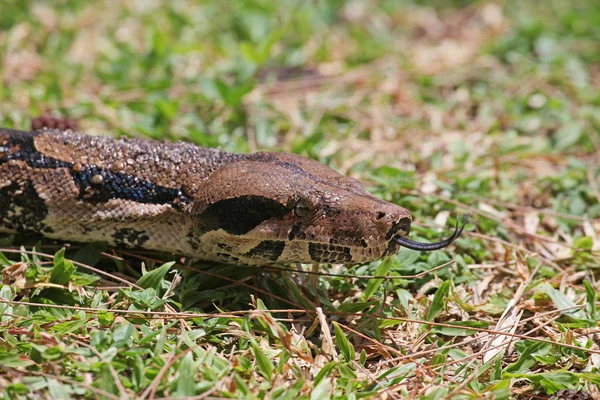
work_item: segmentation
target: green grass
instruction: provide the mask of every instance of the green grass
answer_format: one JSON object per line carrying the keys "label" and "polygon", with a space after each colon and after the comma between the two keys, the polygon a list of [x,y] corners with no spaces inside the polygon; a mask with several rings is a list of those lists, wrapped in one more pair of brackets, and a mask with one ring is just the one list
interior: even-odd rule
{"label": "green grass", "polygon": [[19,236],[1,237],[0,334],[0,384],[4,398],[174,398],[370,398],[473,399],[598,397],[600,393],[597,297],[600,241],[600,7],[593,1],[468,2],[414,1],[192,1],[112,2],[69,0],[44,2],[5,0],[0,5],[0,126],[27,129],[31,118],[48,112],[77,119],[85,132],[185,141],[241,152],[261,150],[286,151],[306,155],[363,181],[372,193],[410,209],[416,221],[410,238],[433,241],[471,207],[473,217],[462,237],[447,250],[429,253],[402,250],[391,260],[358,266],[321,266],[317,276],[296,269],[248,268],[190,263],[168,255],[151,255],[93,245],[83,246]]}

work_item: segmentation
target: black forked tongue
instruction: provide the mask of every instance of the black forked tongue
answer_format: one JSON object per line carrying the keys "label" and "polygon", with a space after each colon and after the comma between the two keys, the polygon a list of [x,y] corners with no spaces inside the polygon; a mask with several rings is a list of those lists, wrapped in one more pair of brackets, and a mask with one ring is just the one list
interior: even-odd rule
{"label": "black forked tongue", "polygon": [[453,234],[448,238],[438,242],[432,243],[424,243],[413,241],[405,237],[398,236],[393,239],[402,246],[414,250],[425,251],[429,251],[438,250],[448,246],[456,239],[459,237],[468,221],[470,214],[471,213],[467,213],[463,218],[462,224],[459,228],[459,222],[457,219],[455,230]]}

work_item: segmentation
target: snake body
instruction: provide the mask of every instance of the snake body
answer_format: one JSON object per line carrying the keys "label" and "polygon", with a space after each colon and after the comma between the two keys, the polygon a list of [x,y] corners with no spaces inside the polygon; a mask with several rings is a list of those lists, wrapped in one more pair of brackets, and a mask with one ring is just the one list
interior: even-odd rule
{"label": "snake body", "polygon": [[[54,239],[83,242],[105,242],[110,245],[141,248],[179,254],[205,260],[253,265],[275,263],[360,263],[374,260],[396,253],[401,245],[416,248],[427,245],[406,240],[413,218],[408,210],[368,194],[357,180],[344,176],[313,160],[292,154],[261,152],[250,154],[234,154],[215,149],[197,147],[190,144],[90,136],[68,130],[41,130],[33,132],[0,129],[0,232],[35,232]],[[443,247],[459,235],[450,238],[423,250]]]}

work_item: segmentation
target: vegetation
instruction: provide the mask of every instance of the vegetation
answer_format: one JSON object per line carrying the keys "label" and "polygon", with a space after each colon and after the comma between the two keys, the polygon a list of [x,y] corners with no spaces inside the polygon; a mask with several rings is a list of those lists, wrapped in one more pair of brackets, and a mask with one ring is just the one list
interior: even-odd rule
{"label": "vegetation", "polygon": [[457,218],[471,208],[472,219],[462,237],[450,248],[426,254],[404,249],[392,259],[359,266],[322,265],[315,275],[311,267],[247,268],[207,264],[168,256],[10,236],[1,237],[0,334],[0,385],[7,400],[40,396],[55,398],[268,398],[272,399],[377,398],[465,399],[596,398],[600,395],[597,278],[600,265],[600,7],[596,1],[390,1],[164,1],[4,0],[0,5],[0,126],[27,129],[32,117],[48,113],[77,119],[85,132],[185,141],[237,151],[274,150],[304,154],[363,181],[374,194],[412,210],[415,220],[411,238],[424,241],[446,236]]}

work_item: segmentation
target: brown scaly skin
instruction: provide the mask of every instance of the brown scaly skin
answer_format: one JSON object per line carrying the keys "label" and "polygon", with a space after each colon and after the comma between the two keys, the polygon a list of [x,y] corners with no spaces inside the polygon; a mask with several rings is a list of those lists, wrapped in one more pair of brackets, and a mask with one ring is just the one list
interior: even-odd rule
{"label": "brown scaly skin", "polygon": [[[51,238],[84,242],[101,241],[117,246],[122,245],[180,254],[200,259],[245,264],[290,263],[359,263],[371,261],[397,252],[401,245],[411,247],[427,246],[406,239],[411,226],[411,213],[406,209],[379,199],[366,192],[357,180],[339,174],[314,160],[286,153],[233,154],[214,149],[200,148],[189,144],[89,136],[71,131],[47,130],[28,132],[0,129],[0,232],[37,232]],[[459,234],[459,230],[452,237],[425,250],[436,249],[448,244]]]}

